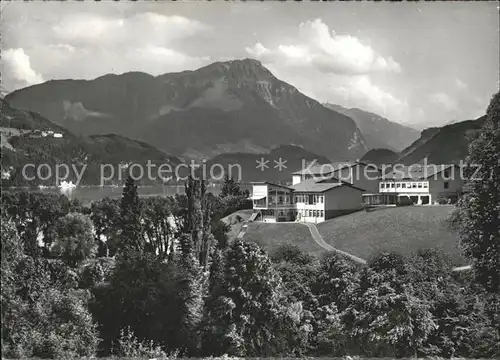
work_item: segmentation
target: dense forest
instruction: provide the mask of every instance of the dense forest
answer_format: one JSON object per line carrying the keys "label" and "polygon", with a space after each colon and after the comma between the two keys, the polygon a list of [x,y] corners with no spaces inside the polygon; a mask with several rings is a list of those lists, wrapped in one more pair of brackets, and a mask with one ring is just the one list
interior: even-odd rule
{"label": "dense forest", "polygon": [[120,200],[105,198],[86,207],[65,197],[25,191],[3,193],[1,202],[2,358],[61,358],[99,356],[144,357],[203,357],[227,355],[241,357],[322,356],[410,357],[418,356],[465,357],[500,357],[500,162],[500,97],[497,93],[489,107],[487,120],[480,134],[470,145],[468,163],[483,165],[479,180],[469,181],[467,193],[460,199],[451,223],[460,231],[462,248],[472,265],[472,272],[453,272],[445,254],[428,249],[406,257],[389,253],[380,254],[364,266],[333,253],[317,258],[288,245],[269,255],[256,244],[240,240],[228,241],[229,226],[220,219],[239,209],[248,207],[248,194],[227,178],[219,197],[207,192],[204,182],[189,179],[183,196],[139,198],[136,184],[129,177]]}

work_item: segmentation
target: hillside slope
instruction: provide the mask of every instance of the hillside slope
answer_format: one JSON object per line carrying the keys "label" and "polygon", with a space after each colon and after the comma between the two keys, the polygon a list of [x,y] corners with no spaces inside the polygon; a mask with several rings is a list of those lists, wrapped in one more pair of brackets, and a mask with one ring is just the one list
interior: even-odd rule
{"label": "hillside slope", "polygon": [[134,72],[118,75],[106,75],[93,80],[64,80],[50,81],[13,92],[5,98],[16,107],[37,112],[74,132],[81,134],[93,134],[114,133],[142,140],[170,154],[195,158],[209,158],[225,152],[240,152],[261,153],[281,144],[297,144],[334,160],[357,159],[367,151],[363,136],[352,119],[328,108],[301,93],[294,87],[278,79],[258,61],[250,59],[214,63],[197,70],[166,74],[155,77],[147,74]]}
{"label": "hillside slope", "polygon": [[471,120],[455,123],[439,128],[432,128],[424,130],[420,138],[401,152],[398,162],[405,164],[421,163],[426,157],[428,163],[440,164],[451,163],[458,163],[466,158],[470,141],[484,125],[485,115],[475,120]]}
{"label": "hillside slope", "polygon": [[440,250],[449,256],[456,266],[467,265],[466,261],[461,255],[459,247],[459,238],[457,233],[449,227],[447,219],[454,210],[454,206],[410,206],[406,207],[382,208],[367,212],[363,211],[340,217],[318,224],[319,231],[325,241],[332,246],[367,260],[381,252],[395,252],[403,254],[408,254],[419,250],[430,249]]}
{"label": "hillside slope", "polygon": [[374,164],[378,166],[386,164],[391,164],[396,162],[399,158],[399,153],[393,151],[388,149],[372,149],[367,152],[360,160],[362,162]]}
{"label": "hillside slope", "polygon": [[[69,168],[73,166],[79,171],[86,166],[80,185],[99,185],[101,180],[101,169],[105,169],[104,176],[111,176],[111,166],[115,172],[115,177],[107,183],[119,183],[126,178],[126,170],[124,166],[121,176],[118,167],[122,165],[135,163],[141,164],[145,170],[148,162],[158,165],[168,163],[173,168],[182,162],[177,158],[166,154],[146,143],[112,134],[85,136],[78,136],[45,118],[37,114],[25,112],[14,108],[4,101],[0,99],[2,107],[1,115],[2,123],[2,137],[6,137],[9,147],[2,147],[1,151],[2,161],[2,186],[33,186],[42,185],[53,186],[58,185],[54,176],[57,165],[66,164]],[[27,178],[23,175],[23,167],[28,164],[33,164],[37,167],[46,167],[39,177],[31,166],[26,170]],[[55,131],[60,133],[63,137],[43,136],[35,130]],[[70,171],[67,181],[77,182],[75,171]],[[145,176],[140,182],[146,183],[153,181]],[[158,177],[158,173],[152,172],[153,176]],[[20,129],[25,131],[13,132]],[[140,176],[138,171],[135,175]],[[46,177],[46,180],[39,180]]]}

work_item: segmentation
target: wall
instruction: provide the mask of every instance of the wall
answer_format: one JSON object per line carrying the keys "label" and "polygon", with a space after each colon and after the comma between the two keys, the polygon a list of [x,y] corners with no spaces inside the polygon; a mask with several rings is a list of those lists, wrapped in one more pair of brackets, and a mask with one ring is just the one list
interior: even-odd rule
{"label": "wall", "polygon": [[[266,197],[265,201],[267,201],[268,191],[268,186],[266,185],[253,185],[252,192],[252,197]],[[265,208],[268,206],[266,205],[261,204],[257,205],[254,200],[253,203],[253,208],[256,209],[261,208]]]}
{"label": "wall", "polygon": [[[463,180],[459,178],[455,178],[450,180],[443,179],[441,176],[436,179],[429,179],[429,191],[432,197],[432,202],[440,198],[445,198],[456,195],[461,192],[463,185]],[[448,189],[443,188],[446,181],[449,183]]]}
{"label": "wall", "polygon": [[310,210],[323,211],[323,216],[325,213],[325,201],[326,201],[324,193],[299,193],[299,192],[294,195],[302,194],[305,195],[319,195],[324,197],[323,202],[318,202],[315,204],[310,205],[306,203],[302,202],[297,202],[296,207],[297,211],[301,214],[299,221],[304,222],[311,222],[315,223],[324,221],[325,216],[321,217],[320,216],[316,217],[308,215]]}
{"label": "wall", "polygon": [[325,193],[325,208],[328,214],[327,218],[335,216],[335,214],[344,213],[347,211],[354,211],[362,209],[362,204],[363,202],[362,197],[363,191],[345,185],[340,187],[334,188],[330,190]]}

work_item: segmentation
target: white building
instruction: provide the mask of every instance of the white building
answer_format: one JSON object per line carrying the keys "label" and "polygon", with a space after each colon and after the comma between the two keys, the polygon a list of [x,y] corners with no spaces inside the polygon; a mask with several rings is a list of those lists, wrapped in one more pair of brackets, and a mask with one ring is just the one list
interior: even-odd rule
{"label": "white building", "polygon": [[307,222],[321,222],[345,214],[360,210],[362,207],[362,195],[366,190],[358,188],[349,183],[345,182],[333,177],[324,179],[318,180],[311,179],[300,183],[293,186],[294,192],[294,200],[296,208],[296,220]]}
{"label": "white building", "polygon": [[313,179],[303,181],[290,187],[275,184],[267,182],[253,184],[253,193],[252,197],[254,213],[251,220],[260,220],[266,222],[297,221],[310,222],[321,222],[334,217],[362,209],[362,195],[365,190],[356,187],[349,183],[330,177],[331,178]]}
{"label": "white building", "polygon": [[402,201],[402,197],[413,204],[422,205],[426,205],[431,204],[440,198],[446,201],[455,201],[460,195],[464,183],[461,168],[457,165],[413,165],[398,168],[390,173],[381,177],[379,183],[379,188],[377,194],[364,194],[364,203],[367,205],[394,205]]}

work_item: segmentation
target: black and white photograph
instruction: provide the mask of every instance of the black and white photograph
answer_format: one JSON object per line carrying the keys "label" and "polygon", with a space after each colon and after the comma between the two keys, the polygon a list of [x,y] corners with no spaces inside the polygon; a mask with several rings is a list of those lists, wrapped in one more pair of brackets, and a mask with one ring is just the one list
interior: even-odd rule
{"label": "black and white photograph", "polygon": [[130,359],[134,360],[187,359],[237,360],[250,359],[500,359],[500,1],[237,1],[209,0],[67,1],[0,1],[1,271],[1,359]]}

